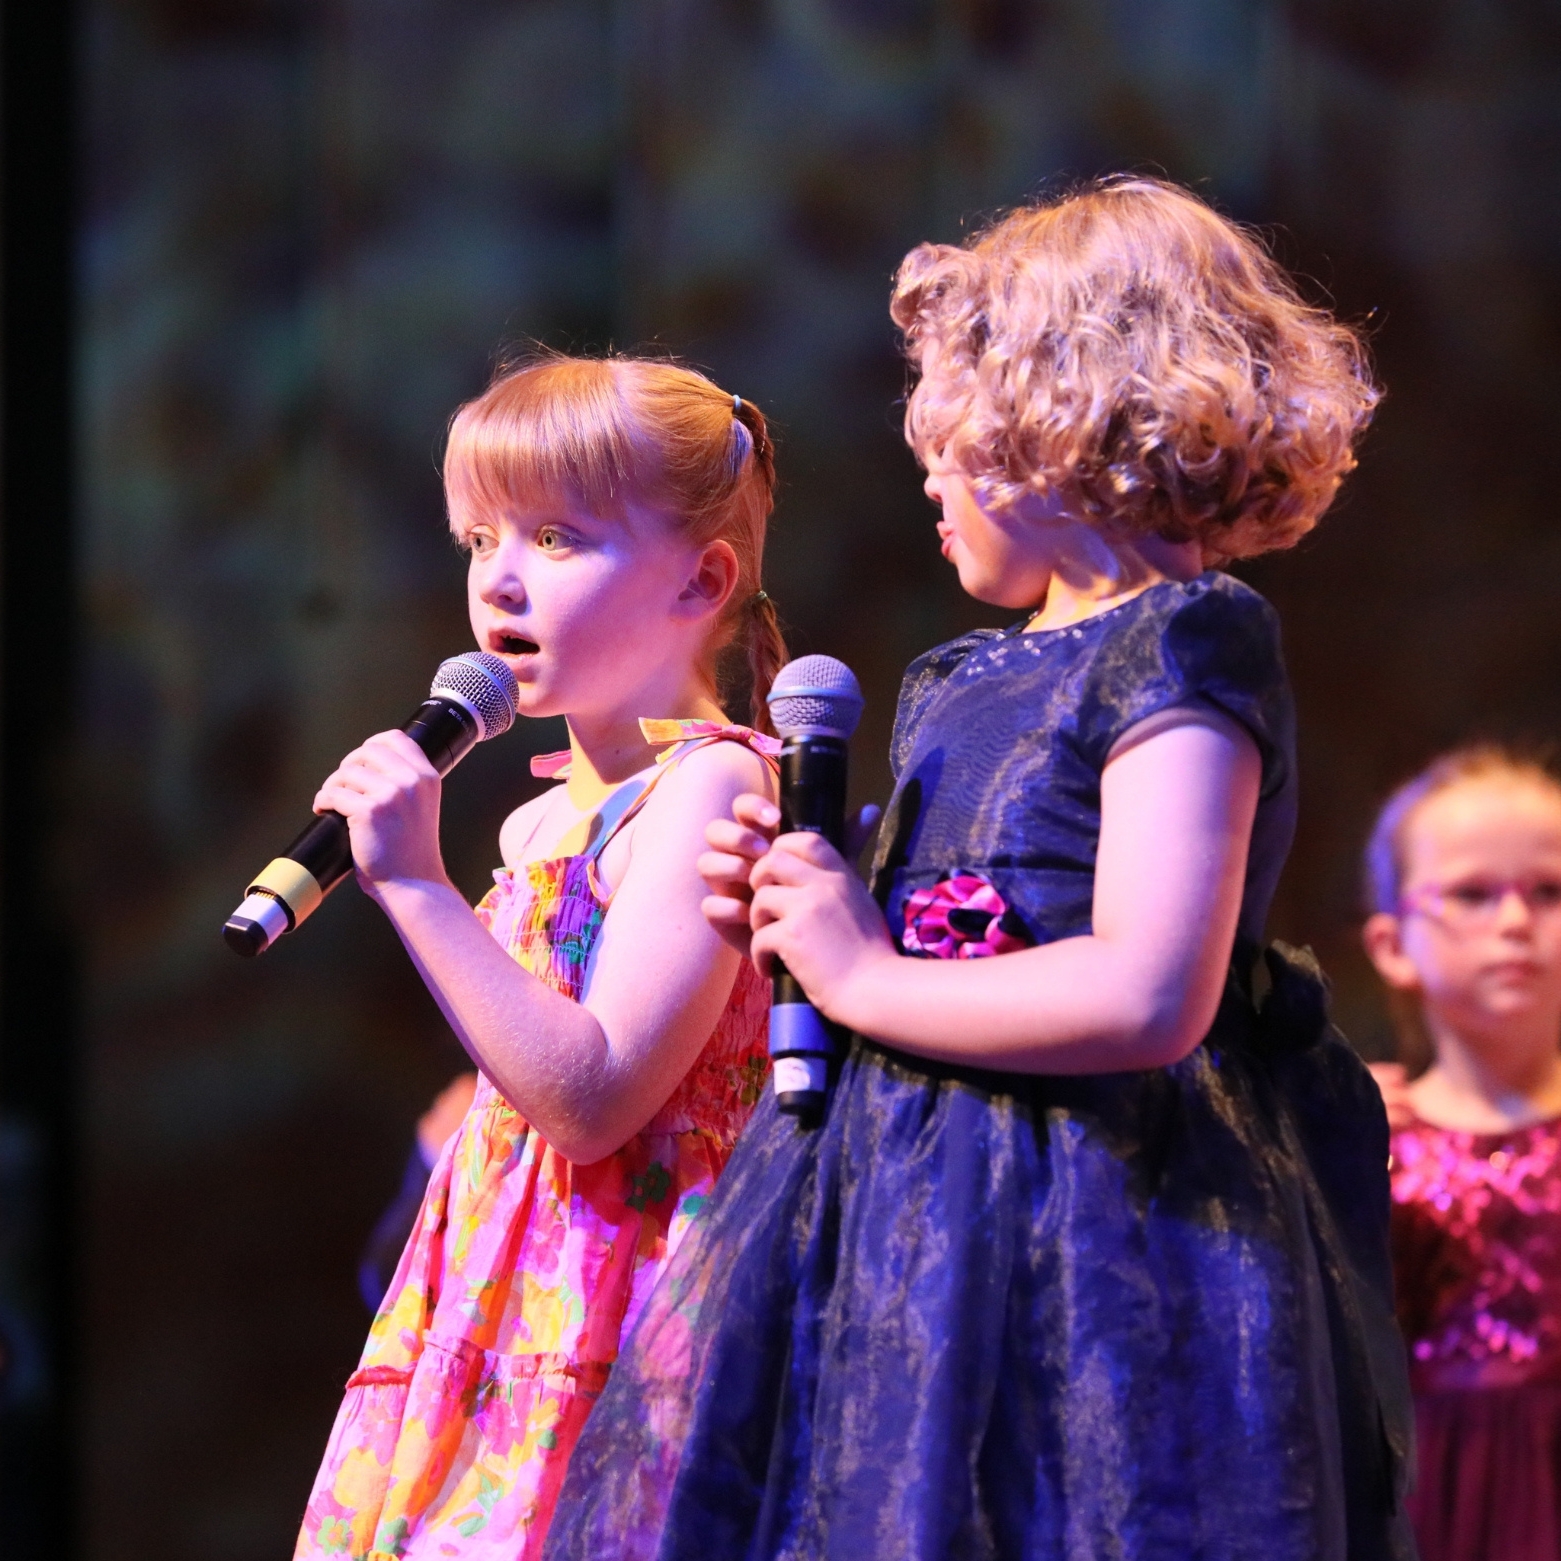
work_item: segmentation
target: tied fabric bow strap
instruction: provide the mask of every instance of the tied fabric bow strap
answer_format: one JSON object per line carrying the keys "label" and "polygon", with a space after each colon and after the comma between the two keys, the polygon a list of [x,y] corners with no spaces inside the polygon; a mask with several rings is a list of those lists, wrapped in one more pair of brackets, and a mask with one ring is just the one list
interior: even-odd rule
{"label": "tied fabric bow strap", "polygon": [[[774,760],[780,755],[782,745],[779,739],[764,735],[745,725],[719,723],[702,719],[654,719],[642,718],[639,723],[645,740],[656,747],[696,740],[730,739],[743,742],[768,759]],[[532,776],[543,779],[568,779],[571,773],[572,750],[564,750],[531,757],[530,766]],[[656,757],[659,765],[672,757],[674,750],[668,747]]]}
{"label": "tied fabric bow strap", "polygon": [[572,759],[572,749],[534,756],[530,759],[530,770],[533,777],[544,779],[562,778],[567,779],[571,773]]}
{"label": "tied fabric bow strap", "polygon": [[[724,724],[701,719],[652,719],[642,718],[639,723],[644,739],[652,745],[674,744],[692,740],[730,739],[745,743],[764,756],[773,759],[780,754],[782,745],[779,739],[760,734],[750,727],[738,724]],[[670,748],[658,755],[657,763],[666,762],[673,754]]]}

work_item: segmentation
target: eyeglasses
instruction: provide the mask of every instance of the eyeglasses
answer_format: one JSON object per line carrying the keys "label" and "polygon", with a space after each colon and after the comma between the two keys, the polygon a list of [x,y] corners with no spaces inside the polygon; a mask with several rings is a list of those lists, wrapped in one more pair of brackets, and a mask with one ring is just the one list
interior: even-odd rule
{"label": "eyeglasses", "polygon": [[1471,931],[1486,929],[1495,923],[1509,895],[1517,894],[1532,920],[1542,920],[1561,913],[1561,880],[1544,878],[1531,880],[1468,880],[1448,885],[1427,885],[1406,894],[1400,902],[1400,914],[1418,913],[1441,921],[1452,930]]}

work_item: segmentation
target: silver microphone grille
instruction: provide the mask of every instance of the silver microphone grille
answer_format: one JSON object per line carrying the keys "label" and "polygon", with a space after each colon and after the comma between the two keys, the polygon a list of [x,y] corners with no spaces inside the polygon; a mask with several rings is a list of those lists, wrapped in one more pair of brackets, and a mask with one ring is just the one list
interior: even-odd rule
{"label": "silver microphone grille", "polygon": [[854,674],[842,662],[825,655],[809,655],[789,662],[779,670],[767,699],[773,723],[781,738],[809,734],[827,734],[849,739],[856,728],[864,701]]}
{"label": "silver microphone grille", "polygon": [[430,690],[432,696],[445,695],[454,698],[477,717],[480,741],[500,735],[509,729],[516,717],[519,692],[513,672],[500,656],[483,652],[470,652],[444,660],[436,671]]}

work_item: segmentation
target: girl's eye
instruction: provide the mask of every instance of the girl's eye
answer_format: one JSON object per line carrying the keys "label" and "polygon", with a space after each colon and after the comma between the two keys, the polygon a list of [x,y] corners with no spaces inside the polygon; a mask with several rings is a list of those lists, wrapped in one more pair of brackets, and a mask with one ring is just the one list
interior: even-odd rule
{"label": "girl's eye", "polygon": [[1446,891],[1447,898],[1458,906],[1474,911],[1484,910],[1496,901],[1499,892],[1491,886],[1476,883],[1453,886]]}
{"label": "girl's eye", "polygon": [[1532,887],[1529,897],[1531,905],[1537,910],[1553,910],[1561,906],[1561,881],[1553,880],[1538,880]]}
{"label": "girl's eye", "polygon": [[475,557],[485,556],[492,551],[496,545],[496,539],[486,532],[480,531],[475,531],[468,534],[464,541],[468,552]]}
{"label": "girl's eye", "polygon": [[557,552],[565,550],[569,544],[569,539],[566,533],[557,527],[545,526],[538,531],[536,541],[538,548],[546,552]]}

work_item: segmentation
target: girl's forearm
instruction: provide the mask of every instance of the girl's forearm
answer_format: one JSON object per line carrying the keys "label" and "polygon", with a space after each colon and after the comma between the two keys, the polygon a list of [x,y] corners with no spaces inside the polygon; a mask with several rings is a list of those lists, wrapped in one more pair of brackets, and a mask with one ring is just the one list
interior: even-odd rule
{"label": "girl's forearm", "polygon": [[923,1058],[1013,1071],[1062,1075],[1136,1070],[1164,1066],[1187,1055],[1207,1033],[1219,1001],[1224,969],[1201,971],[1190,982],[1138,950],[1085,935],[1031,949],[973,961],[949,961],[880,954],[825,1004],[830,1018],[887,1045]]}
{"label": "girl's forearm", "polygon": [[558,993],[521,966],[495,941],[449,881],[393,880],[376,886],[374,895],[391,920],[436,1002],[470,1055],[516,1109],[565,1157],[585,1164],[611,1150],[616,1107],[612,1050],[601,1024],[586,1007]]}

